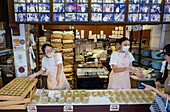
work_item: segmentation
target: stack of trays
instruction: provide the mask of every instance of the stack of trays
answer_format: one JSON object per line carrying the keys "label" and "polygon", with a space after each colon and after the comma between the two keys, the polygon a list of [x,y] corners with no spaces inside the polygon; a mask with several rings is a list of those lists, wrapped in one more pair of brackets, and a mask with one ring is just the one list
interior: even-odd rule
{"label": "stack of trays", "polygon": [[35,79],[31,81],[27,80],[24,78],[16,78],[13,80],[1,89],[0,90],[0,109],[26,109],[27,104],[31,102],[31,98],[36,89],[36,86],[35,86],[37,82],[37,79]]}

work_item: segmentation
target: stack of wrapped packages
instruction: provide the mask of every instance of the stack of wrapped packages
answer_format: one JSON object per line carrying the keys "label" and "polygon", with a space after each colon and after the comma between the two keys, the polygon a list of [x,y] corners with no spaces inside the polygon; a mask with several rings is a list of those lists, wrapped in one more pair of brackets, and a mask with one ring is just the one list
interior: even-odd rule
{"label": "stack of wrapped packages", "polygon": [[41,48],[42,48],[43,44],[46,44],[44,43],[51,44],[49,43],[51,42],[47,41],[47,37],[45,36],[43,36],[39,38],[39,66],[41,69],[42,65],[42,58],[45,56]]}
{"label": "stack of wrapped packages", "polygon": [[74,73],[73,73],[74,57],[74,52],[73,48],[75,47],[74,42],[74,38],[75,36],[73,31],[64,31],[63,38],[63,55],[64,63],[63,61],[64,66],[63,69],[69,83],[71,88],[73,88],[74,83],[73,79]]}
{"label": "stack of wrapped packages", "polygon": [[63,44],[62,43],[63,35],[63,31],[52,31],[51,39],[50,39],[52,47],[54,48],[55,53],[61,53],[61,55],[63,55],[61,51],[62,51]]}
{"label": "stack of wrapped packages", "polygon": [[63,69],[67,79],[69,83],[71,88],[73,88],[74,83],[73,79],[74,73],[73,73],[74,57],[74,52],[73,48],[75,47],[74,42],[74,38],[75,36],[73,31],[52,31],[51,39],[49,40],[51,40],[51,44],[55,50],[55,52],[60,53],[62,54],[63,58]]}

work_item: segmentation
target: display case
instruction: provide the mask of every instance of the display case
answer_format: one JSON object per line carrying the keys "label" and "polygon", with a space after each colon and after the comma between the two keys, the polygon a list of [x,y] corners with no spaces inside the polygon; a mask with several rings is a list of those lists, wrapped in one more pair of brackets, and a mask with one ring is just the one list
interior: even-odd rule
{"label": "display case", "polygon": [[53,90],[55,91],[38,89],[37,91],[36,89],[35,95],[30,105],[32,105],[36,106],[38,111],[55,111],[59,112],[68,111],[70,108],[70,111],[79,112],[96,112],[108,112],[115,107],[117,108],[117,111],[124,111],[129,112],[136,111],[141,112],[145,111],[146,112],[150,112],[149,107],[152,103],[154,99],[155,95],[155,93],[149,92],[143,92],[142,90],[132,89],[124,90],[126,89],[120,90],[122,89],[114,90],[60,90]]}

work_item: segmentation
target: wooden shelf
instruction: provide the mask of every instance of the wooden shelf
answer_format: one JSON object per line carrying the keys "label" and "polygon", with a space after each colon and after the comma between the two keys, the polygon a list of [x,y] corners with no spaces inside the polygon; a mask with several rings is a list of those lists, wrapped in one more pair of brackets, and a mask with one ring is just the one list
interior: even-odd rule
{"label": "wooden shelf", "polygon": [[162,50],[157,48],[151,47],[142,47],[141,49],[151,50],[156,51],[162,51]]}
{"label": "wooden shelf", "polygon": [[135,56],[139,57],[139,55],[137,54],[133,54],[133,56]]}
{"label": "wooden shelf", "polygon": [[158,62],[163,62],[165,60],[158,60],[147,57],[145,57],[141,56],[141,58],[153,61]]}
{"label": "wooden shelf", "polygon": [[139,48],[139,46],[132,46],[132,48]]}
{"label": "wooden shelf", "polygon": [[1,56],[5,55],[10,54],[11,49],[0,49],[0,56]]}

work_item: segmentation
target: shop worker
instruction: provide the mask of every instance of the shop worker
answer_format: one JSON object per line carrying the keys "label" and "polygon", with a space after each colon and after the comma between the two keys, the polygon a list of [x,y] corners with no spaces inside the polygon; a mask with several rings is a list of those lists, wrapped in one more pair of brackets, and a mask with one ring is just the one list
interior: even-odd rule
{"label": "shop worker", "polygon": [[[168,73],[168,76],[165,81],[164,86],[164,93],[161,92],[157,89],[153,87],[142,83],[142,85],[146,86],[145,87],[144,91],[153,91],[157,93],[156,98],[155,96],[155,100],[150,109],[151,109],[152,112],[157,112],[152,110],[154,110],[154,106],[157,105],[159,109],[163,109],[162,108],[165,110],[160,112],[163,112],[170,111],[170,104],[169,105],[168,101],[170,102],[170,73]],[[169,66],[170,66],[170,44],[169,44],[165,46],[162,53],[161,53],[156,56],[160,57],[160,56],[164,57]],[[166,69],[170,70],[170,68],[166,67],[165,69]],[[160,85],[156,84],[158,88],[159,86],[160,88]],[[164,105],[164,109],[163,107]],[[156,103],[158,104],[155,104]]]}
{"label": "shop worker", "polygon": [[46,70],[46,72],[48,76],[47,81],[47,85],[48,89],[53,89],[51,90],[56,89],[61,90],[66,89],[70,89],[70,87],[65,75],[63,71],[62,57],[60,53],[54,53],[54,51],[51,45],[49,44],[45,44],[42,46],[42,50],[45,55],[42,60],[42,69],[35,73],[29,76],[28,79],[32,80],[34,78],[39,75],[44,73]]}
{"label": "shop worker", "polygon": [[111,66],[112,70],[110,74],[109,79],[108,89],[130,89],[131,87],[129,72],[134,72],[134,73],[136,72],[138,76],[138,77],[142,77],[144,75],[136,69],[137,68],[132,67],[132,62],[135,60],[132,54],[128,51],[130,46],[130,42],[127,37],[122,37],[119,41],[120,46],[119,44],[120,49],[119,50],[112,53],[111,56],[110,62],[109,65]]}

